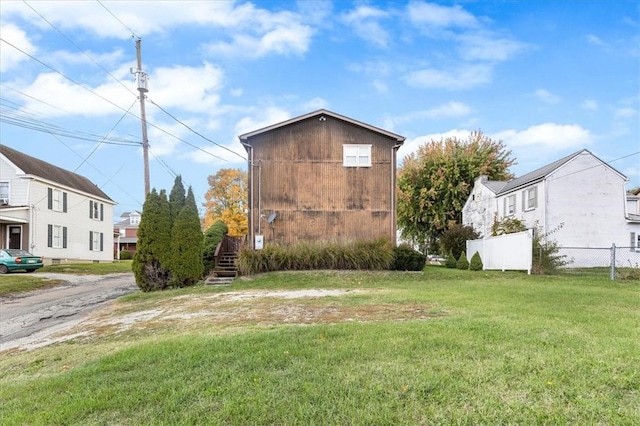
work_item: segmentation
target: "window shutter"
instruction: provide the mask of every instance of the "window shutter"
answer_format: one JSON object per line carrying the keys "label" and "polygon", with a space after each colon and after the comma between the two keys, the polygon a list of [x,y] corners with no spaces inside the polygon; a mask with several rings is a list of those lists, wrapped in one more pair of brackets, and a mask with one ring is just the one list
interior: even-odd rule
{"label": "window shutter", "polygon": [[89,209],[89,218],[93,218],[93,202],[94,201],[90,200]]}
{"label": "window shutter", "polygon": [[522,192],[522,210],[523,212],[526,211],[527,207],[526,202],[527,204],[527,190],[526,190]]}
{"label": "window shutter", "polygon": [[65,192],[63,192],[63,212],[67,213],[67,193]]}
{"label": "window shutter", "polygon": [[635,251],[636,241],[636,234],[635,232],[631,232],[630,235],[630,250],[631,252]]}
{"label": "window shutter", "polygon": [[53,226],[50,224],[48,225],[47,226],[48,230],[47,241],[47,247],[52,247],[53,230]]}
{"label": "window shutter", "polygon": [[100,250],[101,252],[104,251],[104,234],[102,233],[100,233]]}
{"label": "window shutter", "polygon": [[103,221],[104,219],[104,204],[101,203],[100,206],[100,221]]}
{"label": "window shutter", "polygon": [[90,239],[89,246],[89,250],[92,251],[93,249],[93,231],[90,231],[89,233]]}
{"label": "window shutter", "polygon": [[52,192],[52,188],[48,188],[47,193],[48,202],[47,200],[48,209],[51,210],[52,210]]}
{"label": "window shutter", "polygon": [[62,238],[62,246],[63,248],[67,248],[67,227],[63,227],[62,229],[63,233]]}

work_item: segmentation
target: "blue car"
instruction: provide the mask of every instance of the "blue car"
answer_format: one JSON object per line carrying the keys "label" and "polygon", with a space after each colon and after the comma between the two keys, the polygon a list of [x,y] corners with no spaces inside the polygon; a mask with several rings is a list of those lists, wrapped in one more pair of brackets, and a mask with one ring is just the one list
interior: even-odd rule
{"label": "blue car", "polygon": [[17,270],[24,270],[27,272],[34,272],[35,270],[43,267],[43,257],[33,255],[26,251],[18,249],[0,249],[0,274],[5,274]]}

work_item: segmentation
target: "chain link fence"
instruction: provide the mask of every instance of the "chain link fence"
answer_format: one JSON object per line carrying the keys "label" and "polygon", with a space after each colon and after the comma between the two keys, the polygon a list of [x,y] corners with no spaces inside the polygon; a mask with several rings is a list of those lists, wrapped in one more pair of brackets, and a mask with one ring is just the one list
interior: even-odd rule
{"label": "chain link fence", "polygon": [[596,275],[604,275],[609,276],[612,280],[617,279],[640,278],[640,247],[618,247],[613,245],[610,247],[594,248],[578,247],[563,247],[559,248],[558,255],[563,256],[563,261],[569,262],[564,266],[563,271],[567,273],[588,273]]}

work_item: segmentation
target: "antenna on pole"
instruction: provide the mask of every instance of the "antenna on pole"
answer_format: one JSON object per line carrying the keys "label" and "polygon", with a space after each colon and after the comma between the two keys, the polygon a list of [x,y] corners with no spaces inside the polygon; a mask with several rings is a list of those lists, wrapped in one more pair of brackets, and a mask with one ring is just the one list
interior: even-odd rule
{"label": "antenna on pole", "polygon": [[141,114],[142,140],[144,167],[144,177],[145,197],[150,191],[149,165],[148,154],[148,150],[149,146],[148,142],[145,106],[145,94],[148,90],[147,85],[148,75],[142,71],[141,44],[141,40],[139,37],[136,42],[137,64],[137,68],[135,71],[131,68],[131,73],[136,75],[137,90],[139,91],[140,106]]}

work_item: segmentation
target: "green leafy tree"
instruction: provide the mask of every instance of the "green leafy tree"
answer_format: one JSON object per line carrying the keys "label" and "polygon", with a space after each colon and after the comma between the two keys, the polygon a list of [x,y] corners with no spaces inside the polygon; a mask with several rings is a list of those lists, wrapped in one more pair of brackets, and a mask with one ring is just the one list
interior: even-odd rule
{"label": "green leafy tree", "polygon": [[217,245],[222,241],[224,237],[228,232],[228,228],[226,224],[220,220],[218,220],[204,233],[203,258],[205,275],[208,275],[212,271],[215,266],[215,260],[214,256]]}
{"label": "green leafy tree", "polygon": [[140,222],[137,233],[137,249],[134,255],[132,266],[136,283],[141,290],[146,292],[165,289],[168,285],[170,274],[168,267],[170,255],[171,233],[171,227],[169,209],[169,204],[166,197],[166,193],[163,189],[159,194],[154,188],[146,197]]}
{"label": "green leafy tree", "polygon": [[181,175],[177,175],[174,181],[174,184],[170,193],[169,196],[171,223],[173,224],[185,204],[185,200],[186,194],[184,186],[182,180]]}
{"label": "green leafy tree", "polygon": [[451,252],[456,260],[459,258],[461,253],[466,249],[466,241],[476,239],[480,236],[474,229],[473,227],[459,224],[453,224],[444,232],[440,238],[440,245],[443,252]]}
{"label": "green leafy tree", "polygon": [[473,271],[479,271],[483,269],[483,265],[479,252],[476,251],[472,257],[469,264],[469,269]]}
{"label": "green leafy tree", "polygon": [[532,255],[533,259],[532,274],[550,274],[557,273],[561,268],[573,262],[565,255],[559,254],[560,247],[556,240],[552,239],[551,236],[562,228],[565,224],[561,223],[557,228],[547,232],[543,232],[541,227],[536,220],[534,228],[533,242],[532,247]]}
{"label": "green leafy tree", "polygon": [[405,157],[399,170],[398,183],[398,201],[397,205],[398,223],[403,238],[416,242],[421,245],[437,241],[451,223],[461,223],[462,209],[470,193],[476,178],[481,175],[485,175],[492,180],[505,180],[513,177],[508,168],[515,163],[502,141],[494,141],[479,131],[471,133],[467,139],[463,140],[452,137],[429,142],[419,147],[417,151]]}
{"label": "green leafy tree", "polygon": [[457,269],[464,270],[468,270],[470,265],[465,252],[463,251],[460,256],[458,260],[456,265]]}
{"label": "green leafy tree", "polygon": [[189,187],[184,206],[176,218],[171,233],[171,254],[169,268],[171,275],[171,286],[184,287],[192,285],[198,282],[203,276],[204,267],[202,259],[203,239],[203,235],[194,195],[191,187]]}

